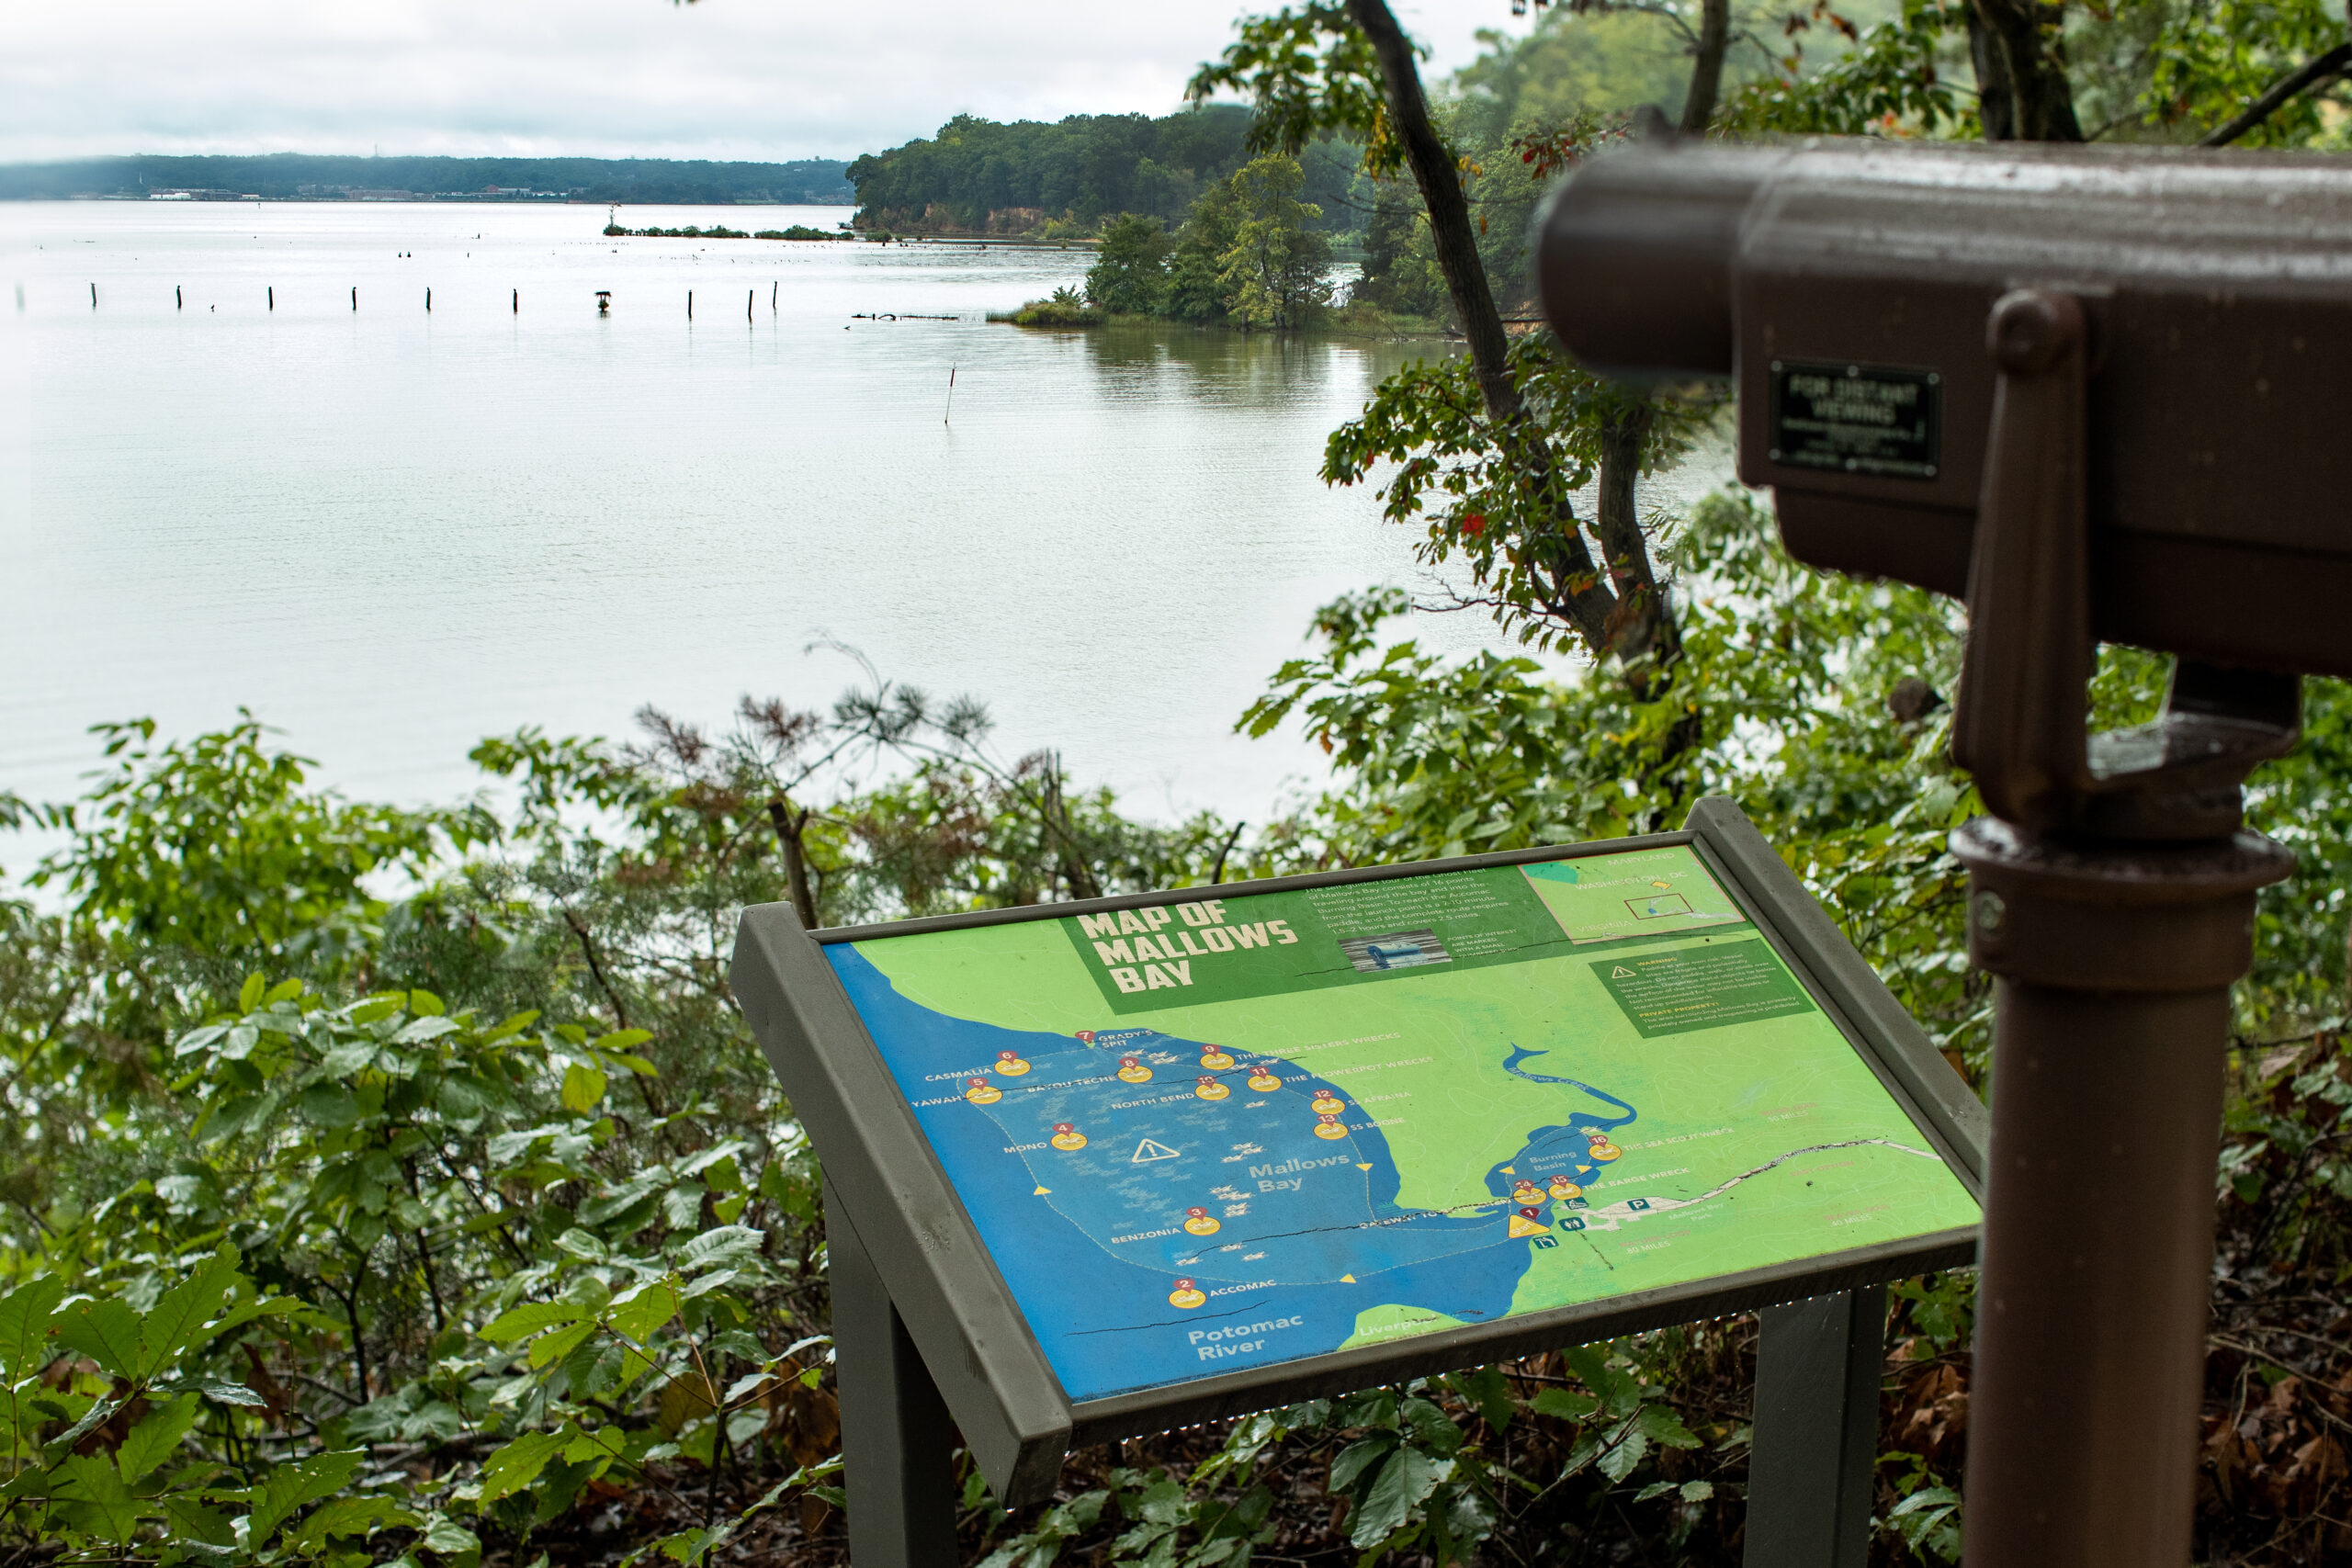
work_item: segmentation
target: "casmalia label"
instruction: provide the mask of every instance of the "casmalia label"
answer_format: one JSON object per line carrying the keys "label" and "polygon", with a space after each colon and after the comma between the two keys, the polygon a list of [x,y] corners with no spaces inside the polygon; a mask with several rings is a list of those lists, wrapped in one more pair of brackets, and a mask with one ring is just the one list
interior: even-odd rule
{"label": "casmalia label", "polygon": [[1769,458],[1787,466],[1875,476],[1931,479],[1937,476],[1940,460],[1940,376],[1933,370],[1849,363],[1776,360],[1771,363]]}

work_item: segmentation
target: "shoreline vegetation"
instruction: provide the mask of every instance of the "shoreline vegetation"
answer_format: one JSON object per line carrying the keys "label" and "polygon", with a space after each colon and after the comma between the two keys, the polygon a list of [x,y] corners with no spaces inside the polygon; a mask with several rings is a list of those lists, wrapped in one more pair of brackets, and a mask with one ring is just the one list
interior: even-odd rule
{"label": "shoreline vegetation", "polygon": [[652,227],[631,230],[613,221],[601,231],[607,237],[684,238],[695,239],[749,239],[773,241],[855,241],[860,237],[848,231],[831,231],[797,224],[783,230],[765,230],[749,232],[717,225],[707,228],[692,226],[670,229]]}
{"label": "shoreline vegetation", "polygon": [[405,156],[278,153],[263,155],[141,155],[0,164],[0,200],[516,201],[684,205],[845,205],[855,199],[843,160],[810,159],[775,163],[714,162],[705,160]]}
{"label": "shoreline vegetation", "polygon": [[1098,255],[1080,289],[1066,286],[1008,312],[989,312],[989,321],[1026,327],[1091,328],[1120,321],[1165,321],[1251,332],[1329,330],[1381,333],[1442,331],[1436,313],[1396,310],[1378,299],[1374,254],[1366,251],[1343,299],[1332,278],[1334,249],[1320,204],[1303,199],[1306,173],[1298,158],[1272,152],[1260,154],[1198,195],[1173,232],[1154,214],[1121,213],[1104,218],[1094,236]]}

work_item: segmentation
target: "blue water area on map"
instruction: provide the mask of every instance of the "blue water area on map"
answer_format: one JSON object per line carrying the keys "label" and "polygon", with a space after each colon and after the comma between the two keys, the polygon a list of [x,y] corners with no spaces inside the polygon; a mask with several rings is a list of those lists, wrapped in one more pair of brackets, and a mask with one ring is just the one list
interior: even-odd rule
{"label": "blue water area on map", "polygon": [[[1532,1257],[1528,1240],[1511,1237],[1510,1179],[1489,1175],[1494,1199],[1450,1213],[1398,1206],[1399,1175],[1374,1119],[1335,1084],[1294,1061],[1129,1028],[1065,1035],[1007,1029],[943,1014],[910,1001],[849,943],[825,950],[1070,1398],[1078,1401],[1330,1351],[1351,1337],[1364,1309],[1397,1303],[1473,1323],[1503,1315]],[[1531,1135],[1519,1169],[1591,1169],[1586,1138],[1633,1119],[1631,1106],[1619,1116],[1576,1113]],[[1130,1056],[1150,1077],[1133,1083],[1117,1076]],[[975,1077],[997,1097],[983,1104],[966,1098]]]}
{"label": "blue water area on map", "polygon": [[1531,1180],[1548,1190],[1549,1182],[1564,1179],[1583,1188],[1604,1166],[1613,1163],[1621,1155],[1596,1156],[1595,1145],[1609,1146],[1609,1134],[1636,1119],[1637,1112],[1633,1105],[1578,1079],[1525,1071],[1521,1063],[1549,1053],[1512,1045],[1503,1066],[1506,1072],[1528,1081],[1573,1088],[1623,1112],[1613,1116],[1585,1110],[1573,1113],[1566,1123],[1533,1128],[1517,1155],[1489,1169],[1486,1179],[1488,1189],[1499,1196],[1510,1196],[1521,1180]]}

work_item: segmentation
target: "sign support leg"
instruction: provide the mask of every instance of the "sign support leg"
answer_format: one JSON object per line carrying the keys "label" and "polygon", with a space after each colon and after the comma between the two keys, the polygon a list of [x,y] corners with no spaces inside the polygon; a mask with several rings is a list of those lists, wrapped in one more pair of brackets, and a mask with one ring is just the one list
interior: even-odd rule
{"label": "sign support leg", "polygon": [[1864,1568],[1868,1557],[1870,1512],[1878,1437],[1879,1382],[1884,1355],[1885,1287],[1871,1286],[1766,1309],[1763,1314],[1754,1406],[1744,1568]]}
{"label": "sign support leg", "polygon": [[824,1188],[829,1264],[851,1559],[855,1568],[955,1568],[957,1562],[952,1422],[944,1401],[832,1187]]}

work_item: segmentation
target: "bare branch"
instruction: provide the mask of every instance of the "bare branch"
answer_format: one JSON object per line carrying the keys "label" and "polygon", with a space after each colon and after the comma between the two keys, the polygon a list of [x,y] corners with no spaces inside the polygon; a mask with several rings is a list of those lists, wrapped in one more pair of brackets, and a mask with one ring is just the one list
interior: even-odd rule
{"label": "bare branch", "polygon": [[2352,41],[2324,52],[2278,81],[2245,107],[2240,114],[2202,139],[2198,146],[2217,147],[2226,145],[2249,132],[2300,94],[2352,70]]}

